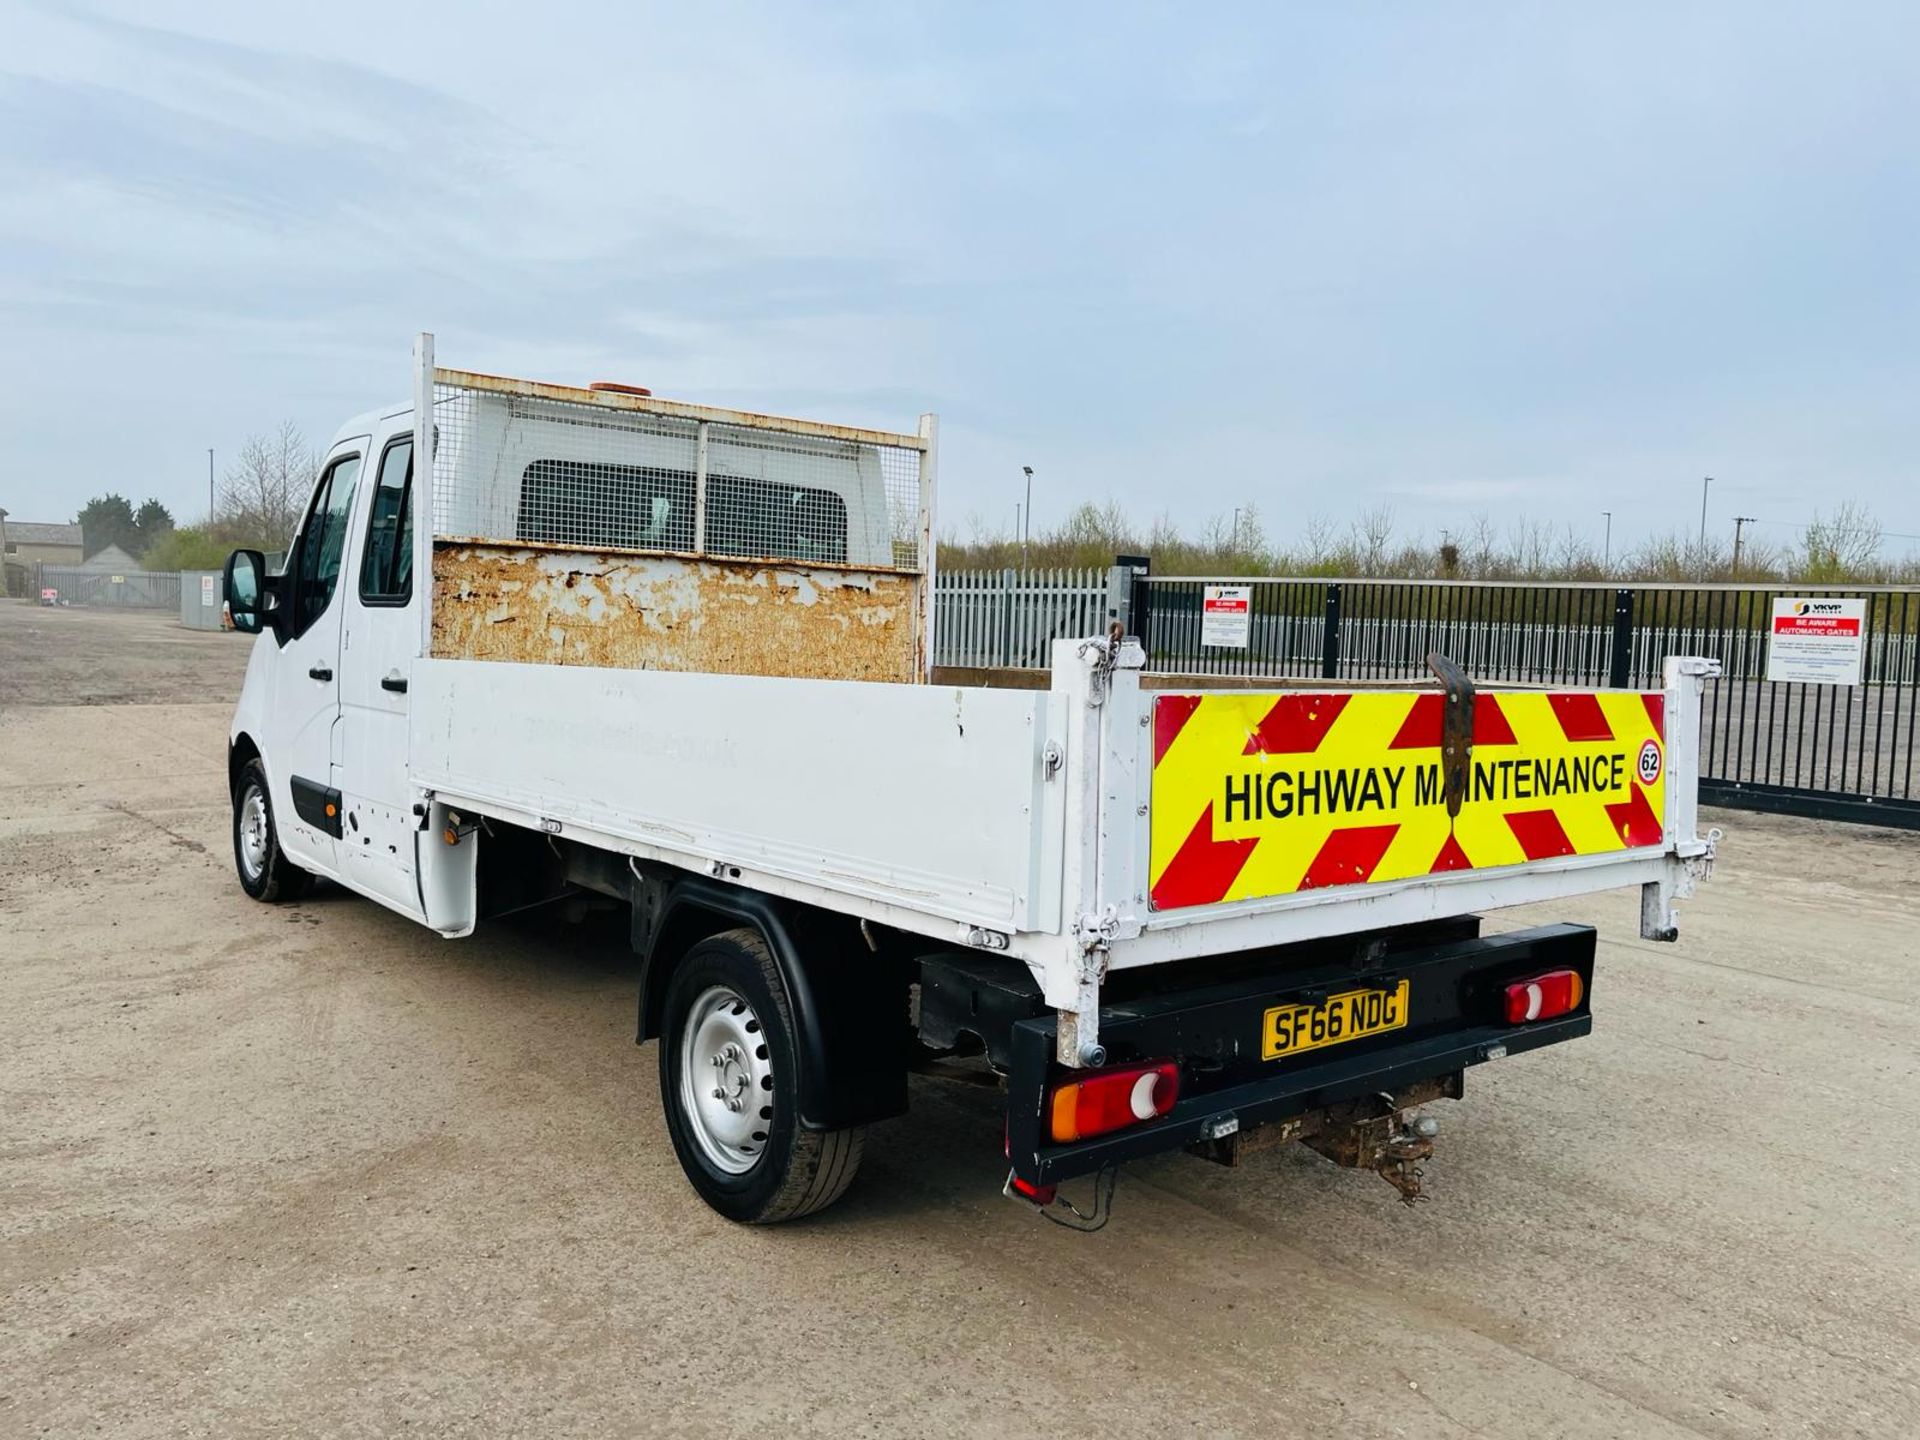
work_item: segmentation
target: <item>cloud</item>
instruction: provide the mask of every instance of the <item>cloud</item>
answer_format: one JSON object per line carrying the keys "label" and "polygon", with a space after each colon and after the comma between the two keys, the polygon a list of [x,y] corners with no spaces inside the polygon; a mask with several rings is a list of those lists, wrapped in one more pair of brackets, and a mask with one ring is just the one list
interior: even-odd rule
{"label": "cloud", "polygon": [[[1863,4],[1816,29],[1740,7],[1618,7],[1548,20],[1517,9],[1412,16],[1228,6],[1203,27],[1153,8],[948,10],[882,6],[803,12],[775,5],[516,10],[336,0],[322,12],[109,0],[101,10],[18,9],[0,52],[0,416],[24,449],[1,504],[58,513],[110,484],[193,505],[204,455],[291,415],[313,434],[402,390],[411,332],[434,328],[449,361],[558,379],[630,378],[694,398],[898,428],[924,408],[942,411],[944,510],[999,514],[1024,462],[1047,478],[1040,519],[1090,497],[1192,521],[1255,498],[1278,536],[1301,515],[1392,502],[1407,533],[1434,528],[1464,503],[1570,522],[1609,507],[1651,530],[1683,520],[1700,473],[1734,506],[1843,486],[1879,507],[1890,529],[1917,532],[1913,333],[1920,297],[1903,239],[1920,219],[1920,186],[1903,152],[1920,108],[1902,73],[1920,24],[1900,6]],[[105,428],[74,376],[139,376]]]}

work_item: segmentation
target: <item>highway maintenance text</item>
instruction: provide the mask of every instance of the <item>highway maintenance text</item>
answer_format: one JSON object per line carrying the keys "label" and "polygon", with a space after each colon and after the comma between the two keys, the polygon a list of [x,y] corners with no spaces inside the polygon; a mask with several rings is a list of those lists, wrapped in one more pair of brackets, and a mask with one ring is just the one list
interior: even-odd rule
{"label": "highway maintenance text", "polygon": [[[1270,819],[1354,815],[1401,810],[1404,796],[1414,806],[1445,805],[1444,778],[1438,762],[1260,771],[1224,776],[1222,820],[1226,826]],[[1532,759],[1512,758],[1473,761],[1465,800],[1505,803],[1575,796],[1627,796],[1633,770],[1625,751]]]}

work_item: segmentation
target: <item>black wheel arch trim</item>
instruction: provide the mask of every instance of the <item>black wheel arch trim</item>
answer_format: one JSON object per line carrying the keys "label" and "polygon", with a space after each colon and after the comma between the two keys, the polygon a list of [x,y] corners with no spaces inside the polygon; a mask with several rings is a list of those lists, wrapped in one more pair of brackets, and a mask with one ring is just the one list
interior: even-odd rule
{"label": "black wheel arch trim", "polygon": [[237,787],[242,774],[249,763],[257,759],[265,770],[265,760],[262,751],[247,732],[241,730],[230,739],[228,761],[229,791],[230,796]]}
{"label": "black wheel arch trim", "polygon": [[633,939],[640,966],[638,1043],[660,1036],[665,995],[674,965],[702,939],[740,926],[757,930],[773,954],[798,1035],[799,1117],[803,1129],[830,1130],[869,1123],[904,1113],[907,1107],[907,970],[890,955],[875,953],[863,942],[857,920],[698,876],[670,879],[643,877],[636,882],[633,897]]}

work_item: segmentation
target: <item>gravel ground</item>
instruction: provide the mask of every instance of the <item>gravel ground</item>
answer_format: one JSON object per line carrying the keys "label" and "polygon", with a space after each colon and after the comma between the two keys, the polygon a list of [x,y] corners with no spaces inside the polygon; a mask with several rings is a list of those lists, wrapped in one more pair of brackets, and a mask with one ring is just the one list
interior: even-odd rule
{"label": "gravel ground", "polygon": [[0,712],[12,705],[108,705],[219,700],[230,706],[243,677],[252,638],[232,632],[189,630],[169,611],[47,607],[0,598]]}
{"label": "gravel ground", "polygon": [[632,967],[606,934],[530,921],[451,944],[337,890],[280,910],[246,901],[231,875],[222,740],[247,641],[177,630],[162,617],[52,611],[0,601],[0,1435],[1021,1434],[1108,1436],[1159,1433],[1448,1437],[1906,1435],[1920,1412],[1920,1177],[1904,1107],[1920,1076],[1913,983],[1920,944],[1919,837],[1727,813],[1721,874],[1686,912],[1679,946],[1642,944],[1630,893],[1497,916],[1498,925],[1589,919],[1603,932],[1592,1038],[1474,1071],[1464,1102],[1444,1105],[1430,1204],[1406,1210],[1383,1183],[1287,1146],[1230,1171],[1172,1156],[1126,1171],[1108,1230],[1076,1237],[1001,1199],[1000,1131],[990,1096],[918,1083],[911,1116],[875,1128],[856,1189],[816,1221],[765,1231],[734,1228],[705,1209],[681,1180],[660,1120],[653,1049],[632,1046]]}

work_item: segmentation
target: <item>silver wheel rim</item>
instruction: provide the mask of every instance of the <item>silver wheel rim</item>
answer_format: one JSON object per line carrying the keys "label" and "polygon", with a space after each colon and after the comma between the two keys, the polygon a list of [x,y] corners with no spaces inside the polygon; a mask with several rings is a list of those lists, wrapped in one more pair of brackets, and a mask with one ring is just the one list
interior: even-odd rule
{"label": "silver wheel rim", "polygon": [[269,827],[265,797],[257,785],[249,784],[242,796],[237,824],[240,860],[246,878],[251,881],[258,881],[266,866],[269,848]]}
{"label": "silver wheel rim", "polygon": [[738,1175],[751,1170],[763,1154],[773,1118],[773,1074],[766,1034],[752,1007],[732,989],[718,985],[701,992],[691,1007],[681,1043],[680,1104],[694,1138],[708,1160],[723,1173]]}

